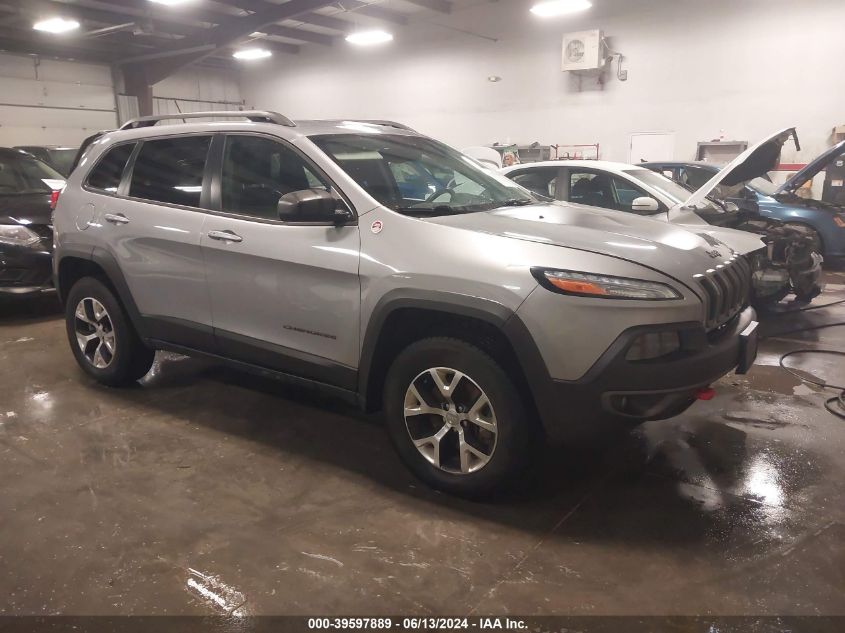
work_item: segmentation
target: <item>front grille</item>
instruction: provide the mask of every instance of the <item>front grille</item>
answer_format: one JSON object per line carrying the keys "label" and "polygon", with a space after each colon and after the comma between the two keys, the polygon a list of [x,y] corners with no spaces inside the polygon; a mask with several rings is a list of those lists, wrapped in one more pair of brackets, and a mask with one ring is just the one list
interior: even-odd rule
{"label": "front grille", "polygon": [[751,287],[751,266],[743,256],[736,255],[729,260],[701,274],[695,275],[696,280],[704,292],[705,300],[705,329],[709,331],[723,325],[743,309],[749,302]]}

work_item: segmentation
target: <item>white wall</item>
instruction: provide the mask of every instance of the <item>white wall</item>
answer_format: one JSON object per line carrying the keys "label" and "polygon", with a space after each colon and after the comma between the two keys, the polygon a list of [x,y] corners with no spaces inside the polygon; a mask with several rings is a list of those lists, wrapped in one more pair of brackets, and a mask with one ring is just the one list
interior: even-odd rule
{"label": "white wall", "polygon": [[[541,20],[527,12],[533,0],[480,1],[474,7],[432,20],[499,39],[493,42],[419,22],[395,31],[397,41],[379,49],[354,49],[342,42],[330,49],[309,46],[296,58],[276,58],[242,74],[243,95],[258,108],[276,109],[295,118],[384,118],[400,120],[458,147],[496,142],[601,143],[603,159],[627,160],[630,135],[635,132],[668,131],[676,133],[675,158],[692,159],[697,141],[715,139],[723,129],[729,139],[753,141],[779,127],[798,125],[804,152],[785,151],[785,161],[804,162],[828,146],[832,126],[845,123],[845,81],[841,81],[841,63],[845,59],[844,0],[594,0],[594,9],[576,17]],[[623,84],[610,74],[604,90],[588,79],[579,92],[576,79],[560,71],[562,33],[591,28],[602,28],[614,47],[625,55],[629,79]],[[486,81],[491,74],[503,77],[499,84]]]}
{"label": "white wall", "polygon": [[[0,53],[0,146],[52,144],[74,146],[96,131],[114,128],[117,124],[115,92],[111,68],[107,65],[45,59],[32,56]],[[191,68],[182,71],[154,86],[155,113],[182,112],[233,108],[242,101],[238,73],[215,69]],[[122,107],[132,110],[131,100],[121,99]],[[137,107],[130,114],[137,115]]]}
{"label": "white wall", "polygon": [[0,139],[0,146],[11,146],[25,144],[75,145],[97,130],[114,127],[116,122],[115,105],[111,73],[108,66],[37,58],[32,56],[6,54],[0,53]]}
{"label": "white wall", "polygon": [[[240,87],[240,78],[238,72],[204,68],[190,67],[181,71],[153,86],[153,114],[168,114],[220,110],[231,110],[249,106],[243,103]],[[137,98],[120,94],[118,98],[120,124],[139,115]],[[122,93],[123,86],[118,84],[118,91]]]}
{"label": "white wall", "polygon": [[188,68],[166,79],[153,87],[155,114],[198,111],[219,110],[228,107],[235,110],[242,102],[239,73],[220,70],[197,68]]}

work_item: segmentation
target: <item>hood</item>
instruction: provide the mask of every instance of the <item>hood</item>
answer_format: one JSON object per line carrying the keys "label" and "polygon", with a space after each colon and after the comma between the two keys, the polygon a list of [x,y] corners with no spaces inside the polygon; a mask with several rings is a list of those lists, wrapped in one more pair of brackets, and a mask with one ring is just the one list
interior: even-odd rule
{"label": "hood", "polygon": [[[483,212],[431,218],[425,221],[511,238],[548,244],[606,255],[640,264],[676,278],[682,281],[730,257],[733,249],[714,236],[718,228],[705,225],[695,232],[683,227],[626,213],[573,204],[557,202]],[[763,247],[762,241],[756,238],[756,247],[741,252],[746,253]]]}
{"label": "hood", "polygon": [[706,236],[726,245],[738,253],[746,254],[762,248],[764,244],[759,234],[728,227],[712,225],[696,214],[690,214],[681,217],[676,221],[672,223],[696,234],[707,240]]}
{"label": "hood", "polygon": [[793,193],[809,180],[813,178],[820,172],[827,168],[828,166],[845,152],[845,141],[844,140],[823,153],[779,187],[777,193]]}
{"label": "hood", "polygon": [[46,193],[36,194],[6,195],[0,195],[0,224],[47,225],[52,224],[52,211],[50,205],[50,194]]}
{"label": "hood", "polygon": [[730,187],[764,175],[775,168],[779,164],[782,147],[791,136],[794,140],[797,149],[801,150],[796,131],[793,126],[776,132],[745,151],[727,165],[710,180],[697,190],[681,205],[670,211],[670,220],[673,213],[677,213],[682,208],[692,208],[704,201],[718,185],[724,185]]}

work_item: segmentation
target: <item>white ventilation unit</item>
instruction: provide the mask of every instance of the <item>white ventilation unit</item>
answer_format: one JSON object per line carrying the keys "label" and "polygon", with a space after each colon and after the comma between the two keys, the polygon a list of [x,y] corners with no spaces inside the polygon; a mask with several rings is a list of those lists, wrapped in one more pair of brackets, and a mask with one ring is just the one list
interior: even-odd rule
{"label": "white ventilation unit", "polygon": [[602,69],[608,61],[607,50],[601,30],[591,30],[565,34],[563,38],[562,65],[563,72],[578,71],[585,71]]}

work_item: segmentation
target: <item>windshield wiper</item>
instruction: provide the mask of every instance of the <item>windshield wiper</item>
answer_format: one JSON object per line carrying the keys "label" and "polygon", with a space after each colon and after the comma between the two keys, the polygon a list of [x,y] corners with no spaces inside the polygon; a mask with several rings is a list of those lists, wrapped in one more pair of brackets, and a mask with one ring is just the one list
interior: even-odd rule
{"label": "windshield wiper", "polygon": [[456,208],[449,205],[439,205],[431,208],[409,207],[399,207],[395,210],[413,215],[427,215],[434,216],[459,215],[466,212],[464,208]]}
{"label": "windshield wiper", "polygon": [[495,208],[527,206],[536,203],[536,201],[532,199],[511,199],[498,204]]}

